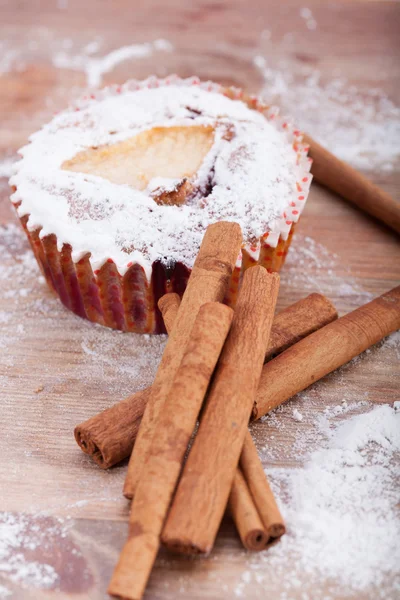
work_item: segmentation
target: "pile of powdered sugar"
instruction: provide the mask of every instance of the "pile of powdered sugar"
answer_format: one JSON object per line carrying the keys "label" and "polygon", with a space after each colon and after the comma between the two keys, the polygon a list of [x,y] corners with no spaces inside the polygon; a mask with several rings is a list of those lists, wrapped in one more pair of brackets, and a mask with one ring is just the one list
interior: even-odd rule
{"label": "pile of powdered sugar", "polygon": [[[386,405],[373,407],[365,402],[345,403],[312,418],[312,435],[308,437],[310,446],[301,466],[280,468],[274,467],[266,469],[281,504],[287,527],[287,535],[267,552],[249,557],[246,569],[233,591],[238,596],[246,597],[246,585],[250,583],[258,598],[262,587],[268,583],[268,591],[273,595],[275,587],[285,591],[278,597],[289,600],[302,587],[314,590],[312,597],[303,591],[302,599],[339,597],[348,598],[372,597],[377,598],[395,597],[400,591],[399,565],[400,561],[400,518],[398,502],[400,443],[400,417],[396,408]],[[303,436],[301,419],[296,414],[295,420],[299,423],[296,438]]]}

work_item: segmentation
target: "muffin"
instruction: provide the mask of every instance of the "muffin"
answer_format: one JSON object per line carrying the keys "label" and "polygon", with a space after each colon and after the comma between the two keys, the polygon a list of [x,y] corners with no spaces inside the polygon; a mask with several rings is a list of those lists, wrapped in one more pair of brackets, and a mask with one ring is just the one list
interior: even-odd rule
{"label": "muffin", "polygon": [[234,305],[241,274],[248,267],[258,263],[276,272],[283,265],[295,226],[305,205],[311,181],[309,157],[300,133],[273,108],[235,88],[225,88],[215,83],[171,76],[162,80],[152,77],[144,81],[129,81],[122,86],[109,87],[82,99],[32,136],[29,144],[20,150],[21,158],[10,181],[13,191],[11,198],[47,282],[67,308],[84,318],[113,328],[140,333],[159,333],[165,330],[157,306],[158,299],[168,291],[183,293],[206,227],[219,220],[236,221],[241,225],[245,242],[237,262],[226,301]]}

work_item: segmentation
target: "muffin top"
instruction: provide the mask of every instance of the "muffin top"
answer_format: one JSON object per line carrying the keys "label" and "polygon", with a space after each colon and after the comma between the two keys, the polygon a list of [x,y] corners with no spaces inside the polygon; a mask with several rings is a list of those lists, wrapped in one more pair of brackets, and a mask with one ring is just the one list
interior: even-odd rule
{"label": "muffin top", "polygon": [[54,117],[51,122],[29,138],[31,143],[20,150],[21,158],[10,181],[16,189],[12,197],[20,216],[29,215],[28,226],[30,230],[41,228],[40,237],[55,233],[59,248],[70,243],[74,262],[90,252],[93,268],[99,268],[108,259],[112,259],[122,275],[132,263],[139,263],[149,275],[153,261],[181,261],[191,268],[206,228],[211,223],[222,220],[236,221],[241,225],[247,250],[257,255],[262,242],[275,247],[280,236],[286,238],[293,222],[297,221],[305,201],[311,179],[306,150],[300,143],[301,137],[276,111],[249,98],[243,102],[241,91],[192,78],[185,80],[172,77],[164,80],[152,78],[143,82],[131,81],[123,86],[104,89]]}

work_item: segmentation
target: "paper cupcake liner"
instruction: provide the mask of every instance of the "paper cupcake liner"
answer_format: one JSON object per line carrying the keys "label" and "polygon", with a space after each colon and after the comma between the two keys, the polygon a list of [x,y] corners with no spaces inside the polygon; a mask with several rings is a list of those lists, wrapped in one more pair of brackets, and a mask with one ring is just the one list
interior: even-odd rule
{"label": "paper cupcake liner", "polygon": [[[93,270],[89,253],[77,262],[72,261],[72,246],[64,244],[60,247],[54,234],[41,236],[41,227],[29,231],[28,224],[29,215],[23,215],[20,219],[42,272],[50,288],[68,309],[83,318],[118,330],[139,333],[165,333],[165,327],[157,305],[159,298],[168,292],[176,292],[182,297],[190,274],[190,268],[180,262],[167,266],[158,261],[153,263],[150,280],[146,276],[144,268],[138,263],[129,264],[126,272],[121,276],[112,259],[106,260],[100,269]],[[173,75],[163,80],[151,78],[143,82],[129,81],[123,86],[116,86],[97,92],[89,98],[79,100],[76,105],[80,106],[109,94],[118,93],[125,89],[137,89],[141,87],[157,87],[162,84],[199,85],[209,90],[217,91],[233,99],[240,99],[250,107],[263,113],[268,120],[274,120],[277,127],[285,132],[297,154],[297,161],[303,173],[302,180],[296,183],[297,193],[288,209],[271,226],[271,230],[262,237],[254,247],[248,244],[242,249],[242,256],[233,273],[225,301],[230,307],[235,305],[241,277],[246,269],[257,264],[261,265],[271,271],[279,271],[283,265],[290,245],[294,230],[303,209],[312,177],[310,173],[311,161],[307,156],[308,147],[302,144],[302,134],[293,128],[287,119],[280,117],[277,108],[267,106],[258,97],[245,95],[239,88],[224,88],[211,82],[201,82],[196,78],[182,80]]]}
{"label": "paper cupcake liner", "polygon": [[[168,292],[175,292],[182,296],[185,290],[191,269],[179,262],[169,268],[159,262],[153,263],[151,281],[147,280],[143,267],[134,263],[122,277],[110,259],[94,274],[88,255],[75,264],[71,258],[71,246],[64,244],[60,252],[57,247],[57,239],[53,234],[40,238],[40,229],[29,231],[26,225],[29,216],[25,216],[20,219],[38,263],[50,289],[56,294],[67,308],[82,318],[116,329],[138,333],[165,333],[165,327],[157,305],[158,299]],[[257,264],[262,265],[270,271],[279,271],[285,260],[292,239],[294,227],[286,240],[280,239],[276,248],[263,244],[258,261],[243,249],[241,264],[236,266],[224,301],[231,306],[235,305],[241,278],[245,270]]]}

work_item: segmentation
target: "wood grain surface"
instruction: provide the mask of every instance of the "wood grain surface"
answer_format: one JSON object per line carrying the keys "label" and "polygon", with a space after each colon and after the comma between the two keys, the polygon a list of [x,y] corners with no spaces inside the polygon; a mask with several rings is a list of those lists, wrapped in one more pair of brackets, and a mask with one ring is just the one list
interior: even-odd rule
{"label": "wood grain surface", "polygon": [[[0,178],[0,403],[1,409],[0,520],[12,516],[41,543],[13,545],[13,556],[0,557],[0,584],[11,599],[101,600],[127,533],[128,505],[121,493],[127,464],[103,473],[80,451],[74,441],[73,428],[78,423],[152,381],[164,343],[163,339],[121,334],[83,321],[63,308],[45,286],[10,205],[7,178]],[[99,41],[102,55],[122,46],[165,38],[173,44],[173,51],[154,50],[146,58],[126,60],[104,75],[103,83],[122,82],[128,78],[175,72],[183,76],[195,74],[258,92],[264,81],[254,65],[253,58],[260,50],[264,30],[272,32],[273,57],[313,66],[327,82],[338,70],[352,85],[382,89],[394,103],[399,104],[399,4],[375,1],[307,2],[318,27],[310,30],[299,15],[304,5],[293,0],[280,4],[271,0],[184,2],[180,0],[161,1],[0,0],[0,162],[13,157],[26,138],[88,85],[81,63],[72,68],[55,67],[54,54],[64,50],[76,55],[90,42]],[[327,294],[343,314],[391,288],[400,282],[400,245],[395,233],[315,184],[282,275],[278,308],[283,308],[315,290]],[[322,578],[317,587],[303,574],[299,586],[288,589],[284,578],[276,575],[266,552],[256,558],[243,550],[230,519],[225,519],[210,559],[193,560],[160,552],[146,595],[147,600],[258,598],[323,598],[329,584],[330,598],[376,599],[376,587],[354,593]],[[343,401],[393,402],[399,398],[399,350],[384,342],[290,401],[275,418],[253,424],[252,431],[265,468],[302,466],[305,453],[298,450],[297,437],[312,432],[316,414]],[[392,170],[369,170],[368,177],[400,200],[399,164]],[[29,585],[18,564],[48,564],[58,576],[44,586],[33,579]],[[13,49],[21,56],[8,67],[3,62]],[[287,572],[295,568],[295,558],[288,545]],[[300,423],[293,419],[293,408],[299,408],[305,419]],[[296,43],[289,45],[281,43],[289,34]],[[248,580],[248,570],[259,575]],[[392,583],[386,580],[389,598]]]}

